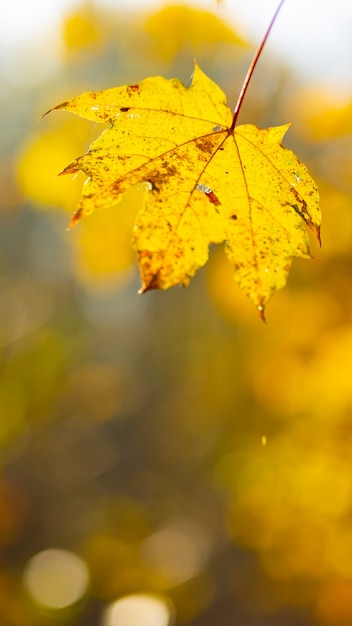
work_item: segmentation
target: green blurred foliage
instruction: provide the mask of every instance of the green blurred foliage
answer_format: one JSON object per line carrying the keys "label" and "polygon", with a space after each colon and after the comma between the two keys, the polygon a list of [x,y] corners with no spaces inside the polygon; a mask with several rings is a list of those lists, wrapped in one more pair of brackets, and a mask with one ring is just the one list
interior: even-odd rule
{"label": "green blurred foliage", "polygon": [[[71,159],[85,151],[97,130],[60,112],[37,124],[37,117],[50,107],[85,90],[97,90],[159,74],[188,81],[195,53],[201,66],[234,100],[252,53],[226,23],[200,10],[174,6],[132,17],[126,10],[106,11],[89,2],[69,13],[61,26],[62,54],[51,77],[15,88],[3,78],[6,118],[2,117],[1,189],[0,432],[1,462],[0,491],[0,621],[3,626],[22,626],[99,624],[104,607],[124,594],[142,591],[165,594],[175,605],[176,624],[205,625],[350,626],[352,619],[352,383],[352,302],[351,103],[334,102],[319,89],[305,87],[280,64],[261,62],[241,117],[261,127],[294,121],[286,143],[302,158],[319,184],[324,218],[322,251],[313,246],[314,262],[295,261],[288,285],[269,306],[267,326],[258,321],[249,302],[237,290],[221,249],[213,249],[208,267],[199,273],[189,288],[137,296],[138,278],[129,241],[134,214],[142,199],[136,189],[118,206],[89,218],[68,234],[65,229],[78,197],[82,181],[54,177]],[[32,556],[53,546],[77,553],[88,565],[91,581],[85,600],[70,611],[49,613],[31,599],[22,582],[26,564]],[[186,18],[187,29],[172,27]]]}

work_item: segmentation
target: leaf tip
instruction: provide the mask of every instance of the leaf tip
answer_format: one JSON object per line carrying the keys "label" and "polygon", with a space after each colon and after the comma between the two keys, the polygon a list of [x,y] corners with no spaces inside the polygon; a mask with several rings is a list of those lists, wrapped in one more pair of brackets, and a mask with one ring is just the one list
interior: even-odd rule
{"label": "leaf tip", "polygon": [[69,231],[73,229],[73,228],[82,217],[82,208],[79,208],[73,215],[67,229]]}
{"label": "leaf tip", "polygon": [[314,230],[314,232],[318,241],[320,248],[322,244],[321,239],[320,226],[317,226]]}
{"label": "leaf tip", "polygon": [[68,174],[75,174],[79,171],[79,167],[77,167],[76,163],[77,159],[76,161],[72,162],[57,174],[58,177],[61,176]]}
{"label": "leaf tip", "polygon": [[63,109],[66,108],[69,103],[70,102],[66,101],[62,103],[61,104],[51,108],[41,115],[39,119],[40,121],[51,112],[55,110]]}
{"label": "leaf tip", "polygon": [[155,286],[151,283],[149,284],[143,284],[138,291],[138,295],[142,295],[159,287]]}
{"label": "leaf tip", "polygon": [[157,274],[153,274],[147,283],[145,280],[142,280],[142,284],[139,290],[138,289],[138,294],[142,295],[143,294],[147,292],[153,290],[158,289],[160,288],[159,279],[159,275]]}
{"label": "leaf tip", "polygon": [[265,313],[265,309],[263,305],[257,305],[257,311],[261,320],[265,323],[266,323]]}
{"label": "leaf tip", "polygon": [[192,77],[192,87],[203,75],[204,77],[204,73],[200,67],[196,58],[195,60],[194,58],[193,63],[194,67]]}

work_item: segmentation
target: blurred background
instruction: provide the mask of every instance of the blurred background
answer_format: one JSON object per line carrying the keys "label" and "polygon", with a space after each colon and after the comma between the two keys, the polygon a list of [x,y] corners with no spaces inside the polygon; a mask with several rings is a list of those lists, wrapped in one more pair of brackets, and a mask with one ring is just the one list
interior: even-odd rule
{"label": "blurred background", "polygon": [[1,8],[0,246],[0,626],[326,626],[352,625],[352,98],[351,46],[352,6],[348,0],[309,2],[286,0],[248,92],[240,121],[263,127],[293,122],[284,142],[306,163],[320,190],[323,215],[322,250],[312,241],[313,261],[295,260],[286,288],[275,295],[263,325],[250,302],[239,292],[221,247],[213,247],[208,265],[198,273],[188,288],[138,296],[139,279],[130,239],[134,215],[142,204],[138,190],[131,190],[117,208],[94,214],[69,232],[65,230],[79,197],[83,179],[55,176],[73,159],[84,152],[101,130],[87,121],[59,111],[38,122],[46,110],[86,90],[97,90],[138,81],[149,75],[177,76],[189,85],[194,59],[227,92],[229,105],[234,106],[246,70],[276,6],[276,1],[236,0],[175,4],[59,0],[47,2],[16,0]]}

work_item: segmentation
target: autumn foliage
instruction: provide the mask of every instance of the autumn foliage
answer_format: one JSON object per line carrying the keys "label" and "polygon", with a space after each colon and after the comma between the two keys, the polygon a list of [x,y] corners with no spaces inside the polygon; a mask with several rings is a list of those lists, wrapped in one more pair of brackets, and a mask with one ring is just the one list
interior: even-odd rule
{"label": "autumn foliage", "polygon": [[[0,448],[2,464],[0,479],[0,625],[31,626],[94,624],[112,626],[130,603],[145,624],[153,604],[162,626],[225,626],[258,624],[308,626],[349,626],[352,622],[352,483],[351,478],[352,262],[351,97],[327,84],[305,83],[268,46],[258,65],[233,135],[224,93],[230,106],[235,102],[256,45],[231,29],[226,0],[213,20],[213,13],[182,6],[128,14],[125,7],[107,11],[93,1],[71,10],[41,46],[37,64],[14,76],[15,54],[2,57],[2,102],[0,160],[1,209],[0,296]],[[286,287],[277,291],[269,304],[266,325],[260,323],[250,300],[234,282],[235,260],[226,256],[226,243],[210,244],[211,237],[200,238],[199,218],[187,208],[183,218],[209,261],[195,272],[188,289],[153,290],[141,298],[136,256],[141,249],[141,232],[133,224],[147,224],[146,206],[155,218],[158,194],[165,198],[169,184],[182,195],[181,179],[158,182],[144,150],[139,165],[148,174],[121,195],[67,232],[68,222],[81,200],[87,209],[87,189],[105,194],[94,182],[94,149],[116,146],[112,140],[126,127],[130,144],[140,119],[136,110],[117,111],[118,117],[101,124],[62,110],[39,121],[41,114],[55,103],[77,101],[77,93],[109,93],[111,85],[145,85],[156,75],[167,90],[176,83],[178,97],[191,97],[193,57],[200,65],[193,80],[218,94],[216,118],[197,114],[197,130],[186,124],[195,169],[207,164],[202,180],[191,179],[195,171],[185,173],[187,189],[192,185],[193,206],[216,222],[218,242],[242,222],[248,235],[248,199],[230,210],[230,190],[217,180],[217,170],[206,179],[210,153],[195,147],[204,130],[210,144],[231,152],[239,144],[244,161],[257,164],[249,180],[255,220],[270,234],[284,225],[271,219],[283,211],[295,229],[279,240],[286,241],[287,269],[298,237],[300,250],[306,250],[308,234],[313,261],[294,257]],[[258,148],[261,140],[286,162],[288,187],[275,187],[272,181],[273,166]],[[275,204],[268,222],[253,199],[274,192]],[[306,171],[318,186],[323,217],[322,248],[317,245],[316,191]],[[90,171],[56,176],[71,163],[92,168],[92,181],[84,186]],[[176,167],[182,123],[176,114],[176,154],[167,165]],[[173,27],[187,15],[187,40]],[[303,203],[314,199],[306,232]],[[255,134],[254,156],[246,152],[249,133]],[[168,237],[164,216],[158,243]],[[237,182],[238,160],[230,173]],[[160,212],[172,205],[170,193]],[[271,172],[262,177],[264,161]]]}
{"label": "autumn foliage", "polygon": [[317,188],[304,165],[288,150],[280,145],[288,126],[261,130],[251,125],[233,127],[233,115],[227,106],[225,94],[196,65],[191,86],[187,88],[177,79],[168,81],[160,77],[145,79],[141,83],[94,93],[90,92],[54,108],[72,112],[99,123],[109,123],[110,127],[91,146],[88,153],[72,162],[62,173],[71,175],[81,170],[88,178],[84,186],[82,200],[71,221],[72,227],[84,216],[116,204],[126,190],[137,184],[145,184],[144,206],[137,216],[133,236],[142,282],[141,293],[153,289],[166,289],[177,284],[187,285],[197,269],[207,262],[210,244],[226,242],[226,253],[235,270],[235,279],[263,317],[266,305],[276,290],[284,286],[293,256],[309,258],[309,243],[302,219],[320,239],[320,213]]}

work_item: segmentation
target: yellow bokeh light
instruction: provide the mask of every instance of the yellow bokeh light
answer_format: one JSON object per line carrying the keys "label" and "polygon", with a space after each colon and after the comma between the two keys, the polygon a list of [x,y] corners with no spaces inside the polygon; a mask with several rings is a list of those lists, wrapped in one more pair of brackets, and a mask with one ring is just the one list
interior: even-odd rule
{"label": "yellow bokeh light", "polygon": [[204,566],[209,552],[209,539],[202,529],[188,521],[186,522],[178,521],[170,524],[159,530],[146,539],[142,547],[142,552],[145,559],[159,574],[165,578],[165,586],[173,586],[184,582],[199,573]]}
{"label": "yellow bokeh light", "polygon": [[57,549],[48,549],[37,554],[29,560],[24,572],[24,582],[30,594],[37,603],[45,607],[52,609],[63,609],[71,606],[78,602],[84,595],[87,590],[89,582],[89,576],[88,569],[83,560],[76,555],[65,550]]}
{"label": "yellow bokeh light", "polygon": [[[79,199],[84,178],[80,175],[75,177],[69,176],[58,177],[59,172],[78,154],[86,149],[92,134],[91,128],[83,120],[79,121],[66,119],[66,121],[54,130],[46,131],[24,144],[21,152],[18,156],[17,175],[19,186],[25,197],[41,205],[47,205],[51,208],[55,207],[73,212]],[[47,157],[50,151],[50,158]]]}
{"label": "yellow bokeh light", "polygon": [[102,626],[171,626],[172,620],[172,611],[170,602],[163,597],[150,594],[133,594],[124,597],[110,605],[107,609],[103,617]]}
{"label": "yellow bokeh light", "polygon": [[103,42],[103,34],[99,26],[98,15],[93,14],[92,7],[88,4],[83,6],[77,11],[72,13],[65,18],[62,28],[62,34],[67,51],[76,51],[84,48],[95,47]]}
{"label": "yellow bokeh light", "polygon": [[143,195],[135,188],[126,193],[119,204],[95,212],[88,220],[83,220],[76,228],[73,233],[75,248],[75,267],[78,277],[85,283],[91,286],[104,288],[124,283],[135,275],[135,252],[132,247],[131,240],[134,221],[137,211],[141,208]]}
{"label": "yellow bokeh light", "polygon": [[217,16],[207,11],[180,4],[166,6],[147,18],[145,26],[147,33],[151,35],[152,46],[157,54],[163,58],[172,59],[184,48],[190,49],[198,57],[202,55],[210,56],[214,51],[214,46],[218,44],[234,44],[245,46],[244,40],[222,20]]}

